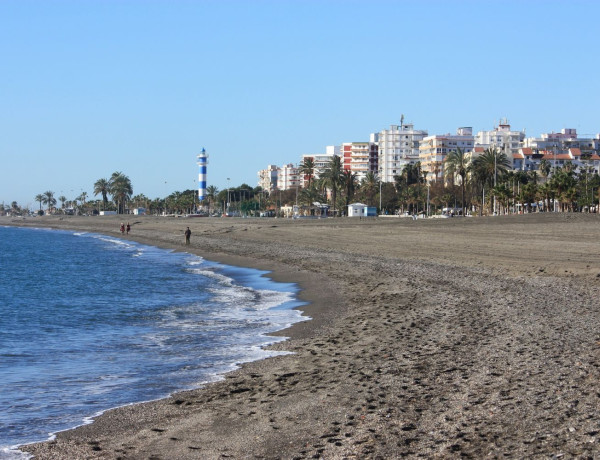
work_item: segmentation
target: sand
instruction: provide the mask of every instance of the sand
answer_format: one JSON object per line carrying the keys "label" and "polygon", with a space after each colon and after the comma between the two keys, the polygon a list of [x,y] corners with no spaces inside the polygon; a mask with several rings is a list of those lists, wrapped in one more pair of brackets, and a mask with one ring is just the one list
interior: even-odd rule
{"label": "sand", "polygon": [[[272,270],[271,278],[301,283],[301,297],[311,303],[304,309],[314,320],[297,324],[282,333],[291,339],[273,346],[294,353],[250,363],[218,382],[197,390],[176,394],[164,400],[110,410],[89,425],[59,434],[54,441],[24,447],[41,459],[107,458],[198,459],[242,458],[323,459],[490,457],[596,457],[600,455],[600,216],[579,214],[532,214],[506,217],[411,220],[402,218],[305,220],[130,217],[133,240],[193,252],[221,262]],[[121,217],[48,217],[21,219],[1,218],[0,223],[87,230],[117,235]],[[192,246],[185,248],[183,232],[190,225]]]}

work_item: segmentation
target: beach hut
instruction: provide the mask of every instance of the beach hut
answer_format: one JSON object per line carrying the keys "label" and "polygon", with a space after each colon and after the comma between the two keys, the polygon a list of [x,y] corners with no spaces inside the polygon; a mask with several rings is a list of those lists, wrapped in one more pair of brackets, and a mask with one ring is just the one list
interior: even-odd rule
{"label": "beach hut", "polygon": [[348,205],[348,217],[373,217],[377,216],[375,207],[371,207],[361,203],[354,203]]}

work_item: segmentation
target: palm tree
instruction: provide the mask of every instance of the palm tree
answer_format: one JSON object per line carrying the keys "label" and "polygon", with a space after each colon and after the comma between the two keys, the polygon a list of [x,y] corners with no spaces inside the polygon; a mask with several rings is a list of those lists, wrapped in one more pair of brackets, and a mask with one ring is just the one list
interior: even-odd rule
{"label": "palm tree", "polygon": [[61,195],[58,199],[61,203],[61,207],[64,211],[65,205],[65,201],[66,203],[67,199],[64,195]]}
{"label": "palm tree", "polygon": [[362,180],[360,188],[361,191],[364,195],[368,206],[374,206],[375,197],[378,192],[379,186],[379,182],[378,178],[376,174],[372,172],[368,172],[363,180]]}
{"label": "palm tree", "polygon": [[338,189],[342,183],[343,177],[343,171],[340,156],[334,155],[321,175],[321,179],[323,179],[325,186],[331,190],[332,196],[333,215],[335,218],[335,207]]}
{"label": "palm tree", "polygon": [[426,174],[422,171],[420,162],[413,164],[406,164],[403,168],[401,174],[394,176],[395,186],[397,192],[401,203],[406,205],[409,208],[420,201],[421,193],[421,184],[425,183]]}
{"label": "palm tree", "polygon": [[47,205],[48,207],[48,212],[51,213],[53,208],[56,204],[57,202],[55,198],[54,197],[54,192],[50,191],[46,191],[43,195],[43,203]]}
{"label": "palm tree", "polygon": [[125,213],[125,205],[131,196],[133,192],[131,181],[127,176],[120,172],[113,172],[109,181],[109,190],[117,206],[118,213]]}
{"label": "palm tree", "polygon": [[355,193],[357,186],[357,175],[350,170],[344,170],[342,174],[342,184],[344,188],[345,196],[345,200],[346,210],[350,202],[353,197]]}
{"label": "palm tree", "polygon": [[102,194],[103,204],[103,210],[105,210],[108,202],[108,195],[110,188],[110,182],[106,179],[102,178],[97,180],[94,184],[94,195]]}
{"label": "palm tree", "polygon": [[541,174],[544,178],[546,181],[548,177],[552,168],[551,162],[545,159],[541,159],[539,166],[539,170]]}
{"label": "palm tree", "polygon": [[77,199],[81,201],[83,206],[84,205],[85,205],[87,197],[87,192],[82,192]]}
{"label": "palm tree", "polygon": [[[510,163],[505,153],[498,150],[494,147],[485,149],[483,154],[475,159],[470,166],[470,170],[475,180],[481,185],[483,194],[485,191],[487,185],[491,190],[496,184],[498,175],[502,176],[507,172],[510,165]],[[483,202],[480,210],[480,215],[482,214]]]}
{"label": "palm tree", "polygon": [[299,171],[303,176],[308,178],[307,188],[311,188],[312,179],[314,175],[315,169],[314,157],[306,157],[299,166]]}
{"label": "palm tree", "polygon": [[208,212],[210,215],[210,207],[216,200],[219,193],[219,191],[217,187],[213,185],[209,185],[206,190],[208,203]]}
{"label": "palm tree", "polygon": [[44,195],[42,194],[37,194],[34,200],[39,202],[39,209],[41,212],[42,208],[42,204],[44,200]]}
{"label": "palm tree", "polygon": [[464,217],[466,205],[465,200],[465,189],[466,177],[469,165],[469,159],[459,146],[456,151],[455,149],[446,156],[446,171],[453,175],[457,174],[461,177],[462,213]]}

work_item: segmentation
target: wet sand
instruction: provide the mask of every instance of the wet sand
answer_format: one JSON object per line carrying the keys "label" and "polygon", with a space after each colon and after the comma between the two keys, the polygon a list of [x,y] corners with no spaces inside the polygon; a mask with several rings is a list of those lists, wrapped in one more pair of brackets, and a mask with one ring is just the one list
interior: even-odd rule
{"label": "wet sand", "polygon": [[[534,214],[508,217],[413,220],[394,218],[374,220],[331,219],[325,220],[170,218],[129,216],[133,232],[127,237],[148,244],[186,250],[226,263],[272,270],[273,279],[299,282],[312,321],[300,323],[281,333],[292,338],[272,347],[295,352],[242,366],[223,381],[162,400],[108,411],[92,424],[59,434],[54,441],[25,447],[41,459],[118,458],[129,459],[310,458],[505,457],[597,457],[600,453],[600,410],[600,218],[592,214]],[[121,217],[48,217],[21,219],[0,218],[0,223],[86,230],[117,235]],[[191,246],[185,248],[183,232],[188,224],[192,231]]]}

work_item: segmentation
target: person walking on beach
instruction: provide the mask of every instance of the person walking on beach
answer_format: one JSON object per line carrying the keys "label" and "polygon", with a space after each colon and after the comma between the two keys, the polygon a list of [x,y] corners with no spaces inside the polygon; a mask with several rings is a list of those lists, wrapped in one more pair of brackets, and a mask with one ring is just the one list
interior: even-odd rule
{"label": "person walking on beach", "polygon": [[184,234],[185,234],[185,244],[188,245],[190,244],[191,231],[189,227],[187,227],[187,228]]}
{"label": "person walking on beach", "polygon": [[126,226],[126,234],[128,235],[130,231],[130,227],[131,229],[129,222],[128,222]]}
{"label": "person walking on beach", "polygon": [[125,228],[124,223],[121,223],[120,228],[121,233],[124,234],[125,230]]}

